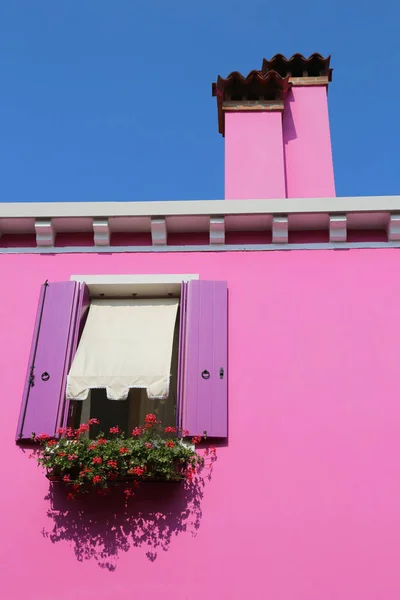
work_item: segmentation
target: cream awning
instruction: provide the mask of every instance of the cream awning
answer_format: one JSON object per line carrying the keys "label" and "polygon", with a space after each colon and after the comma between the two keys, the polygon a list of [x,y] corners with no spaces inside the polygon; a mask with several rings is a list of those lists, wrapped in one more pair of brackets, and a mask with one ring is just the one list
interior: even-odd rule
{"label": "cream awning", "polygon": [[179,299],[149,299],[95,300],[91,302],[88,316],[76,354],[67,379],[67,399],[84,400],[88,398],[90,388],[106,388],[107,398],[115,400],[126,399],[131,388],[145,388],[149,398],[163,399],[168,397],[174,332]]}

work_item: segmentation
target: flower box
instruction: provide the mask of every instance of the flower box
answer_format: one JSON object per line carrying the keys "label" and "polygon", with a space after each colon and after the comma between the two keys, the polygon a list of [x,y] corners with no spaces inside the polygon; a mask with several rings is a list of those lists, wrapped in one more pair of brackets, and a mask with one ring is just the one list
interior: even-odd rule
{"label": "flower box", "polygon": [[[150,477],[145,477],[141,479],[129,476],[125,476],[115,480],[108,485],[111,486],[122,484],[132,484],[136,481],[142,483],[180,483],[185,480],[184,476],[177,478],[173,479]],[[53,483],[65,483],[62,475],[55,475],[51,473],[46,474],[47,479]],[[69,484],[73,484],[77,483],[78,479],[70,479]]]}
{"label": "flower box", "polygon": [[[71,489],[69,496],[73,497],[80,492],[86,492],[95,487],[101,492],[112,486],[119,485],[137,487],[143,482],[165,482],[178,483],[185,479],[192,481],[196,468],[203,464],[203,458],[197,454],[194,445],[189,445],[178,435],[182,434],[173,427],[163,427],[154,414],[146,415],[144,426],[135,428],[132,432],[132,437],[126,438],[117,427],[111,427],[108,440],[102,431],[95,439],[90,439],[87,435],[92,425],[99,425],[98,419],[90,419],[87,424],[83,424],[77,429],[68,428],[59,430],[60,438],[56,440],[45,435],[34,436],[41,444],[38,461],[47,470],[46,477],[52,482],[61,482]],[[200,442],[200,438],[194,437],[192,443]]]}

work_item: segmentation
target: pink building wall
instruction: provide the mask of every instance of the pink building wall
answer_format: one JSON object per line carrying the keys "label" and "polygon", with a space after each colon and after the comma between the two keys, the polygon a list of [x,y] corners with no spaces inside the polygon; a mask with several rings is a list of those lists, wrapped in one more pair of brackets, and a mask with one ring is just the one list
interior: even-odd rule
{"label": "pink building wall", "polygon": [[[0,379],[2,387],[0,410],[0,444],[2,460],[0,573],[2,597],[17,600],[104,600],[129,597],[148,598],[251,600],[354,600],[399,599],[400,579],[397,566],[400,546],[400,405],[397,397],[399,321],[396,273],[400,266],[400,255],[396,249],[365,250],[327,251],[143,254],[1,255],[2,300],[0,304]],[[186,519],[180,516],[180,492],[161,489],[159,499],[137,498],[125,516],[109,501],[80,514],[75,504],[49,515],[48,482],[27,451],[16,446],[14,440],[40,285],[45,280],[65,280],[77,273],[199,273],[201,278],[228,280],[229,293],[229,440],[219,448],[211,479],[205,483],[204,496]],[[141,510],[146,514],[148,500],[152,508],[172,511],[173,534],[160,536],[167,550],[145,544],[136,530],[135,545],[129,533],[131,519]],[[118,542],[127,538],[125,548],[117,549]],[[98,547],[87,544],[90,539],[99,539]],[[84,560],[76,559],[77,543]],[[99,567],[108,561],[112,568]]]}
{"label": "pink building wall", "polygon": [[282,112],[233,112],[225,114],[225,198],[234,199],[284,198],[286,197],[282,124]]}

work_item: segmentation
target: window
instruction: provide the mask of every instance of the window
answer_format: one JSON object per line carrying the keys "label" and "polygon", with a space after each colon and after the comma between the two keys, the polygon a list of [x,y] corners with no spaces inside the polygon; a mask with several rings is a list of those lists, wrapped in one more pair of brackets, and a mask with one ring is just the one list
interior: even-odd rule
{"label": "window", "polygon": [[[72,365],[67,380],[67,396],[70,400],[70,416],[68,424],[74,428],[94,417],[100,420],[101,426],[92,426],[90,433],[95,438],[100,431],[107,433],[111,427],[116,426],[127,435],[136,427],[143,424],[146,413],[155,412],[165,425],[172,426],[176,424],[177,376],[179,335],[179,298],[150,298],[149,299],[103,300],[91,302],[92,318],[87,321]],[[156,396],[150,398],[145,385],[145,372],[149,381],[154,372],[157,387]],[[87,395],[85,400],[74,400],[73,390],[76,396]],[[108,392],[114,399],[108,398],[106,388],[109,383],[113,386]],[[119,389],[117,373],[124,375]],[[114,333],[121,330],[124,340]],[[87,388],[92,375],[92,387]],[[130,377],[126,378],[126,373],[131,373]]]}
{"label": "window", "polygon": [[78,345],[84,331],[90,305],[101,304],[101,298],[92,298],[96,293],[95,286],[90,290],[83,281],[47,282],[42,285],[17,434],[17,441],[30,440],[32,432],[56,435],[57,429],[67,424],[68,420],[75,425],[93,415],[102,419],[103,423],[120,424],[123,430],[128,431],[141,421],[144,414],[156,410],[162,419],[170,422],[172,417],[177,426],[189,430],[191,435],[202,435],[206,430],[208,437],[227,437],[227,286],[225,282],[192,280],[180,284],[178,316],[175,320],[175,328],[166,333],[171,339],[167,340],[172,352],[169,358],[169,372],[171,379],[168,396],[149,398],[146,389],[137,389],[135,381],[130,381],[135,374],[135,360],[127,373],[129,388],[126,400],[108,400],[103,385],[104,368],[97,374],[99,381],[96,386],[89,385],[90,391],[86,400],[69,400],[66,393],[67,379],[77,353]]}

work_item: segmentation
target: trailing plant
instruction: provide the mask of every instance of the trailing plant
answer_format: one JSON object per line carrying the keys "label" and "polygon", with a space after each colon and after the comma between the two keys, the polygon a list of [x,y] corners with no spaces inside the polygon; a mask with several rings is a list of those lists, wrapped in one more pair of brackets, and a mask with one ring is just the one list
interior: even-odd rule
{"label": "trailing plant", "polygon": [[182,480],[192,481],[197,469],[203,467],[204,459],[196,451],[194,445],[200,442],[201,438],[197,436],[192,438],[192,446],[185,442],[181,436],[186,436],[190,433],[186,431],[177,431],[175,427],[164,427],[154,414],[146,414],[144,426],[135,428],[132,432],[132,437],[126,438],[117,426],[110,428],[107,440],[103,431],[92,440],[89,436],[91,426],[100,424],[99,420],[93,418],[76,429],[70,427],[58,429],[58,439],[42,434],[32,436],[35,441],[39,441],[41,446],[37,453],[38,464],[46,468],[48,479],[55,481],[63,481],[69,488],[68,498],[73,500],[77,493],[87,492],[93,487],[103,494],[108,492],[110,485],[124,483],[126,487],[125,492],[126,498],[132,495],[142,481],[151,480],[177,481]]}

